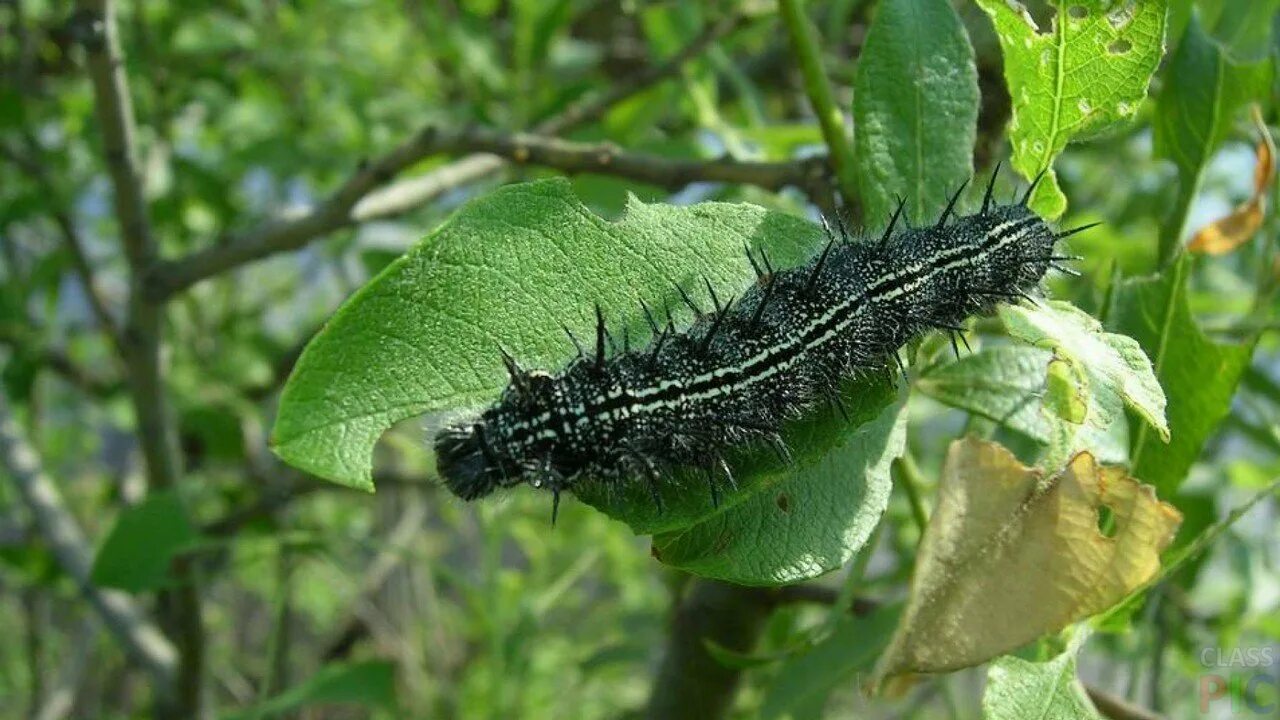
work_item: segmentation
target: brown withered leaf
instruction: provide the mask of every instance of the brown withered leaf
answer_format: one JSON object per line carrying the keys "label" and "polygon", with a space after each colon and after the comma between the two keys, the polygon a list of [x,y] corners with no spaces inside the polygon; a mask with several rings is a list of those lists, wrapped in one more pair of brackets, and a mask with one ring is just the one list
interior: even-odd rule
{"label": "brown withered leaf", "polygon": [[[1170,543],[1181,520],[1179,512],[1156,498],[1152,487],[1140,484],[1121,468],[1100,466],[1087,451],[1075,455],[1060,474],[1045,480],[1038,471],[1021,465],[1009,451],[995,443],[969,438],[952,443],[942,474],[937,504],[919,548],[909,598],[893,638],[878,665],[873,683],[893,675],[950,671],[979,664],[1114,605],[1159,572],[1159,553]],[[1114,530],[1105,537],[1099,530],[1099,507],[1105,505],[1112,512]]]}
{"label": "brown withered leaf", "polygon": [[1275,172],[1275,147],[1257,104],[1252,106],[1252,116],[1260,137],[1256,147],[1257,160],[1254,170],[1254,192],[1250,199],[1234,208],[1230,213],[1199,230],[1192,238],[1187,247],[1190,252],[1217,255],[1229,253],[1249,240],[1261,228],[1266,212],[1266,200]]}

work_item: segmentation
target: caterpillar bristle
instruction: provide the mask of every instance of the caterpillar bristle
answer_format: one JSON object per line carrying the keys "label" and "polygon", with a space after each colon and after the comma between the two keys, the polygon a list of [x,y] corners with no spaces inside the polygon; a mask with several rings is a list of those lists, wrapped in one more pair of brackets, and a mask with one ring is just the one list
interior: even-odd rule
{"label": "caterpillar bristle", "polygon": [[996,179],[1002,163],[998,161],[995,165],[985,190],[982,204],[980,214],[984,215],[989,212]]}
{"label": "caterpillar bristle", "polygon": [[765,287],[760,300],[750,320],[752,326],[758,325],[761,319],[766,306],[771,299],[776,283],[771,279]]}
{"label": "caterpillar bristle", "polygon": [[1060,232],[1054,235],[1055,240],[1061,240],[1093,228],[1103,224],[1102,222],[1093,222],[1068,230]]}
{"label": "caterpillar bristle", "polygon": [[967,178],[960,185],[950,199],[938,220],[935,227],[939,229],[945,227],[946,221],[951,214],[961,194],[969,182]]}
{"label": "caterpillar bristle", "polygon": [[879,243],[879,248],[883,249],[885,245],[892,235],[895,227],[905,208],[905,197],[897,196],[898,203],[889,220],[888,224],[881,237]]}
{"label": "caterpillar bristle", "polygon": [[716,460],[728,483],[731,489],[735,492],[738,490],[738,485],[731,469],[728,463],[723,456],[717,455]]}
{"label": "caterpillar bristle", "polygon": [[712,505],[715,510],[719,508],[720,499],[719,490],[715,481],[714,474],[714,467],[708,464],[704,469],[705,479],[709,489]]}
{"label": "caterpillar bristle", "polygon": [[747,258],[754,272],[757,280],[763,279],[764,274],[759,264],[756,260],[748,245],[744,243],[743,248]]}
{"label": "caterpillar bristle", "polygon": [[525,373],[519,366],[516,360],[499,344],[498,349],[504,366],[509,376],[510,383],[523,393],[527,388],[527,381]]}
{"label": "caterpillar bristle", "polygon": [[1049,267],[1062,273],[1077,278],[1082,277],[1082,273],[1076,270],[1062,266],[1052,262],[1050,262]]}
{"label": "caterpillar bristle", "polygon": [[563,331],[566,335],[575,349],[576,355],[576,359],[580,360],[585,358],[586,354],[584,348],[578,339],[563,321],[560,325]]}
{"label": "caterpillar bristle", "polygon": [[725,309],[717,312],[710,327],[707,331],[702,341],[700,351],[704,354],[708,352],[715,337],[716,333],[723,323],[724,318],[728,316],[728,306],[731,306],[735,298],[731,297]]}
{"label": "caterpillar bristle", "polygon": [[768,277],[772,278],[776,273],[776,272],[770,260],[766,250],[761,247],[759,251],[761,260],[765,268]]}
{"label": "caterpillar bristle", "polygon": [[606,339],[607,331],[602,310],[598,302],[595,306],[596,328],[596,346],[595,363],[597,372],[603,372],[605,368],[606,352]]}
{"label": "caterpillar bristle", "polygon": [[833,236],[828,242],[820,255],[811,272],[805,287],[805,293],[811,292],[817,281],[826,262],[831,250],[835,243],[835,239]]}
{"label": "caterpillar bristle", "polygon": [[707,276],[703,275],[702,277],[703,281],[713,305],[714,311],[719,314],[723,309],[712,284]]}
{"label": "caterpillar bristle", "polygon": [[643,315],[653,335],[656,336],[659,332],[659,327],[648,304],[641,298],[639,302]]}
{"label": "caterpillar bristle", "polygon": [[1023,207],[1028,207],[1029,200],[1037,187],[1049,169],[1049,166],[1047,166],[1037,174],[1028,187],[1018,204]]}
{"label": "caterpillar bristle", "polygon": [[684,303],[689,307],[696,317],[702,315],[702,311],[680,284],[676,282],[675,287]]}
{"label": "caterpillar bristle", "polygon": [[827,398],[829,403],[838,411],[842,418],[846,423],[850,421],[849,415],[838,390],[827,395]]}
{"label": "caterpillar bristle", "polygon": [[851,237],[842,214],[837,210],[835,215],[841,239],[843,244],[848,245],[851,241]]}

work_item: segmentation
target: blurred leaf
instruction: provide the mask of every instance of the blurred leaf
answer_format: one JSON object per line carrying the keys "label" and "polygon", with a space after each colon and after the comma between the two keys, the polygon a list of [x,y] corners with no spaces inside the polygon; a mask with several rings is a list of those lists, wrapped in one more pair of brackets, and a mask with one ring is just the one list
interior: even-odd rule
{"label": "blurred leaf", "polygon": [[1005,425],[1043,443],[1050,442],[1053,432],[1043,411],[1041,396],[1045,390],[1046,371],[1052,358],[1052,353],[1039,348],[1007,345],[985,348],[976,353],[963,356],[953,362],[930,366],[915,379],[913,387],[945,404],[972,412]]}
{"label": "blurred leaf", "polygon": [[1162,496],[1173,498],[1210,435],[1229,411],[1231,399],[1252,354],[1252,345],[1221,344],[1210,341],[1198,327],[1188,305],[1186,284],[1190,261],[1184,256],[1160,275],[1125,280],[1114,288],[1107,326],[1132,337],[1150,355],[1156,374],[1168,400],[1167,415],[1171,438],[1166,446],[1160,443],[1142,425],[1134,430],[1131,455],[1134,475],[1155,486]]}
{"label": "blurred leaf", "polygon": [[170,491],[152,493],[142,503],[122,510],[113,527],[103,542],[94,560],[91,576],[93,584],[137,593],[164,587],[170,582],[170,565],[175,555],[187,548],[197,539],[196,532],[187,517],[185,509],[176,494]]}
{"label": "blurred leaf", "polygon": [[[1152,487],[1141,485],[1119,468],[1102,467],[1087,453],[1078,454],[1063,472],[1047,479],[1019,463],[1009,451],[996,444],[969,438],[953,443],[943,468],[936,505],[918,551],[908,602],[892,643],[876,667],[878,679],[905,673],[945,672],[979,664],[1114,605],[1159,571],[1159,553],[1170,543],[1181,519],[1176,510],[1157,499]],[[1115,530],[1109,538],[1098,531],[1099,507],[1110,508]]]}
{"label": "blurred leaf", "polygon": [[975,142],[979,97],[973,50],[965,28],[948,0],[898,0],[879,4],[858,61],[853,104],[858,183],[866,217],[877,223],[887,219],[895,207],[897,194],[907,199],[907,217],[920,223],[932,221],[964,181],[972,175],[972,150]]}
{"label": "blurred leaf", "polygon": [[855,674],[869,670],[889,640],[902,608],[896,604],[879,608],[869,615],[858,617],[841,616],[830,635],[802,653],[795,655],[783,664],[764,698],[760,712],[762,720],[788,717],[794,720],[805,718],[819,718],[831,692],[849,681]]}
{"label": "blurred leaf", "polygon": [[[711,507],[702,477],[690,472],[680,488],[676,481],[664,488],[664,498],[673,490],[704,508],[695,523],[653,536],[653,553],[662,563],[703,576],[749,585],[781,585],[814,577],[842,566],[866,543],[887,506],[891,488],[890,465],[902,452],[905,439],[905,414],[886,373],[873,376],[878,382],[848,382],[844,394],[849,421],[831,408],[790,426],[786,434],[794,462],[784,466],[761,449],[747,466],[756,469],[734,494],[722,500],[718,509]],[[656,512],[646,489],[637,484],[620,494],[622,508],[639,519]],[[651,517],[660,522],[683,497],[672,497],[663,518]],[[620,516],[612,506],[601,507],[612,515]]]}
{"label": "blurred leaf", "polygon": [[1137,112],[1164,51],[1166,0],[1114,3],[1103,0],[1058,0],[1054,3],[1053,30],[1042,34],[1024,7],[1014,0],[977,0],[992,20],[1003,51],[1005,76],[1012,99],[1013,116],[1009,129],[1013,166],[1028,179],[1046,168],[1047,174],[1032,198],[1032,207],[1051,219],[1062,215],[1067,204],[1051,165],[1070,140],[1086,138],[1112,129],[1131,119]]}
{"label": "blurred leaf", "polygon": [[393,711],[397,704],[394,662],[373,660],[361,662],[331,664],[324,667],[306,681],[248,709],[222,715],[223,720],[250,720],[278,715],[298,708],[317,705],[347,704]]}
{"label": "blurred leaf", "polygon": [[[1104,332],[1098,321],[1068,303],[1057,301],[1048,301],[1033,305],[1000,305],[999,312],[1011,335],[1038,346],[1052,349],[1056,357],[1076,366],[1080,378],[1087,378],[1090,397],[1118,396],[1152,426],[1167,441],[1170,433],[1165,420],[1165,397],[1153,371],[1151,362],[1136,341],[1123,335]],[[1107,408],[1120,404],[1100,401],[1094,407]]]}
{"label": "blurred leaf", "polygon": [[727,297],[754,278],[742,247],[765,248],[780,266],[798,265],[823,238],[820,228],[799,219],[747,205],[709,203],[688,207],[632,203],[621,220],[612,224],[590,213],[572,193],[567,180],[558,179],[504,187],[467,205],[347,301],[306,348],[284,389],[273,435],[274,450],[289,464],[351,487],[371,489],[371,451],[381,433],[397,420],[429,412],[478,407],[493,400],[508,380],[497,351],[500,344],[529,366],[558,368],[574,355],[559,323],[586,337],[594,331],[592,307],[599,302],[617,331],[623,316],[634,339],[648,334],[637,310],[641,298],[656,307],[677,306],[673,282],[695,290],[704,275]]}
{"label": "blurred leaf", "polygon": [[1088,635],[1087,631],[1078,631],[1068,649],[1047,662],[1031,662],[1015,657],[1002,657],[992,664],[987,673],[987,681],[982,700],[983,720],[1025,720],[1029,718],[1040,720],[1102,720],[1093,706],[1077,676],[1076,662],[1079,651]]}
{"label": "blurred leaf", "polygon": [[1254,190],[1250,198],[1235,208],[1228,214],[1196,232],[1188,244],[1188,251],[1213,255],[1224,254],[1230,252],[1249,240],[1261,229],[1266,211],[1266,202],[1275,177],[1275,147],[1268,128],[1262,118],[1258,105],[1254,104],[1252,115],[1255,127],[1259,131],[1260,139],[1256,146],[1257,161],[1254,170]]}
{"label": "blurred leaf", "polygon": [[1180,239],[1184,222],[1192,201],[1198,192],[1203,168],[1231,130],[1231,121],[1239,107],[1250,99],[1262,97],[1266,91],[1269,75],[1269,63],[1238,64],[1230,60],[1219,45],[1205,34],[1197,19],[1193,16],[1170,62],[1164,85],[1157,101],[1153,124],[1155,156],[1175,162],[1179,173],[1178,201],[1162,231],[1162,245],[1173,248]]}

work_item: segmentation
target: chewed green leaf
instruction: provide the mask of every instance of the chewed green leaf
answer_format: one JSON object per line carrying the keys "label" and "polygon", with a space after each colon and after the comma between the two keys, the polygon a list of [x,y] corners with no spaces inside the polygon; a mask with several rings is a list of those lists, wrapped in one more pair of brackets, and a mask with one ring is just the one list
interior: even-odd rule
{"label": "chewed green leaf", "polygon": [[1167,1],[1109,2],[1102,0],[1057,0],[1050,31],[1041,33],[1024,7],[1014,0],[977,0],[992,20],[1004,54],[1005,75],[1014,106],[1009,132],[1013,152],[1012,163],[1027,178],[1049,169],[1031,202],[1033,207],[1047,217],[1059,217],[1067,206],[1052,168],[1052,162],[1070,141],[1102,133],[1132,118],[1146,95],[1148,84],[1163,55]]}
{"label": "chewed green leaf", "polygon": [[1069,303],[1056,301],[1033,305],[1027,304],[1003,306],[998,310],[1011,335],[1038,346],[1052,349],[1057,357],[1073,364],[1088,378],[1088,392],[1100,400],[1093,404],[1103,409],[1120,404],[1105,401],[1105,395],[1118,396],[1168,442],[1169,430],[1165,417],[1165,397],[1148,358],[1138,342],[1127,336],[1104,332],[1098,321]]}
{"label": "chewed green leaf", "polygon": [[494,399],[507,380],[497,348],[504,347],[528,367],[559,368],[574,352],[560,324],[585,337],[591,333],[593,306],[599,302],[616,332],[625,326],[638,341],[648,334],[638,308],[639,301],[680,309],[674,286],[678,282],[699,298],[704,275],[727,298],[754,278],[743,247],[766,251],[777,266],[799,265],[822,240],[821,230],[813,223],[746,204],[704,203],[688,207],[631,202],[622,218],[612,223],[591,213],[572,193],[568,181],[558,179],[504,187],[467,205],[347,301],[306,348],[285,388],[273,434],[273,450],[290,464],[335,482],[371,490],[371,452],[380,435],[396,421],[419,415],[476,408]]}
{"label": "chewed green leaf", "polygon": [[1045,662],[1036,663],[1010,656],[1003,657],[992,664],[988,671],[987,684],[982,700],[983,716],[989,720],[1021,720],[1032,717],[1044,720],[1101,720],[1100,716],[1089,700],[1077,676],[1077,655],[1088,633],[1079,630],[1070,646],[1058,656]]}
{"label": "chewed green leaf", "polygon": [[896,195],[907,198],[907,217],[923,222],[934,219],[954,191],[972,172],[972,150],[976,133],[979,97],[973,50],[957,12],[947,0],[901,0],[879,4],[858,61],[853,107],[858,160],[857,175],[866,217],[877,223],[888,217],[896,203]]}

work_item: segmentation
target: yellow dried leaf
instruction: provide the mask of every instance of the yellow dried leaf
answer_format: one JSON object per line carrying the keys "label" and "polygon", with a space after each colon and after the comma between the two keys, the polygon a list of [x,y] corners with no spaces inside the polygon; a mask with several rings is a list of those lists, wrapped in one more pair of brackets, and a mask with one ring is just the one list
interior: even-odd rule
{"label": "yellow dried leaf", "polygon": [[[1158,500],[1151,486],[1142,485],[1120,468],[1100,466],[1088,452],[1075,455],[1062,472],[1046,481],[1038,471],[1021,465],[1009,451],[995,443],[969,438],[952,443],[943,471],[937,504],[919,548],[908,603],[891,642],[876,670],[876,679],[908,673],[944,672],[977,665],[1112,606],[1159,572],[1159,553],[1171,542],[1182,517],[1173,507]],[[1114,517],[1114,532],[1105,537],[1098,529],[1098,508],[1105,504]]]}
{"label": "yellow dried leaf", "polygon": [[1230,252],[1249,240],[1261,228],[1266,212],[1266,199],[1275,171],[1275,146],[1257,105],[1252,108],[1252,114],[1260,139],[1256,147],[1257,162],[1254,169],[1254,192],[1250,199],[1235,208],[1232,212],[1208,225],[1197,232],[1188,244],[1187,249],[1192,252],[1216,255]]}

